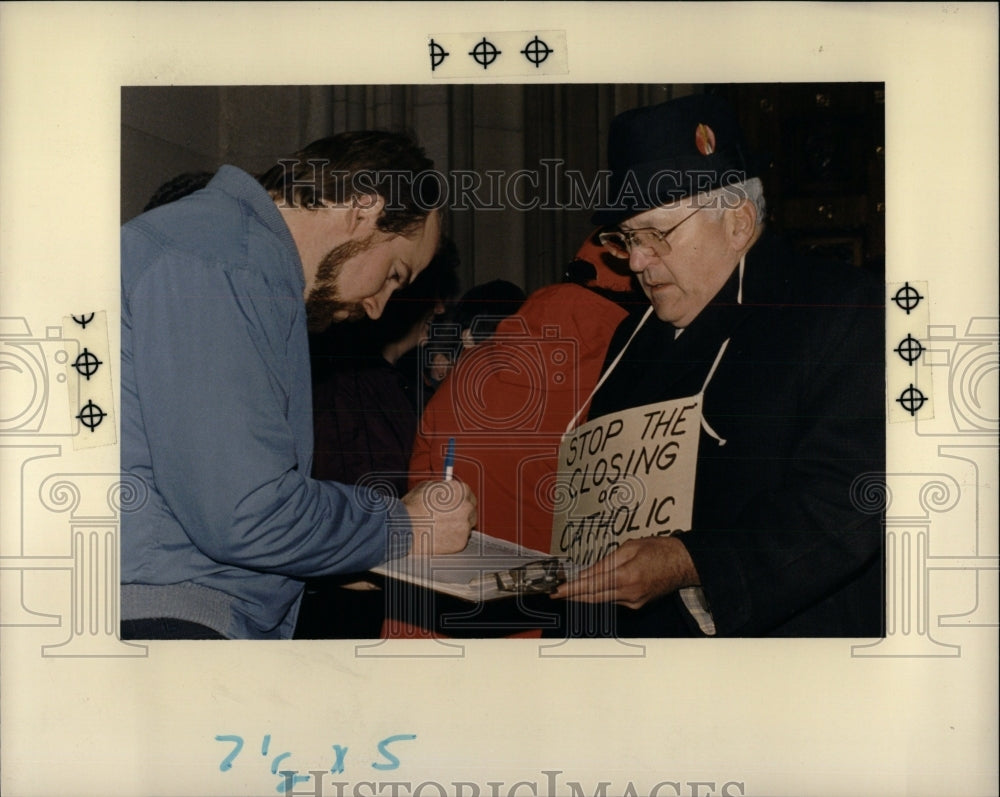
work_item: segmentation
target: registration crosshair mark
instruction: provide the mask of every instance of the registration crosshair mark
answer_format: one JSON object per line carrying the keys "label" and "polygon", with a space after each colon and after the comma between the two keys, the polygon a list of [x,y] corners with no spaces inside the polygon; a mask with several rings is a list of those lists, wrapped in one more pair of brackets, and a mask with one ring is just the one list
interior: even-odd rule
{"label": "registration crosshair mark", "polygon": [[76,418],[93,433],[107,415],[102,409],[91,400],[88,400],[87,404],[80,411]]}
{"label": "registration crosshair mark", "polygon": [[531,41],[526,44],[525,48],[520,51],[525,57],[530,62],[537,68],[544,62],[553,51],[547,44],[536,35]]}
{"label": "registration crosshair mark", "polygon": [[484,36],[480,42],[476,44],[472,51],[468,53],[478,63],[483,66],[484,70],[488,68],[502,52]]}

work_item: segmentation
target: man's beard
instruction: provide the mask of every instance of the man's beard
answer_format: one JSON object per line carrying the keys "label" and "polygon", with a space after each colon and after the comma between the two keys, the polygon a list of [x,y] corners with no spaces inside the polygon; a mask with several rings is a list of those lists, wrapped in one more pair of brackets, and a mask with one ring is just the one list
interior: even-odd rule
{"label": "man's beard", "polygon": [[329,251],[318,266],[315,284],[306,298],[307,327],[310,333],[324,332],[334,321],[356,321],[368,315],[360,302],[341,302],[337,285],[345,263],[352,258],[370,249],[374,243],[374,233],[361,241],[348,241]]}

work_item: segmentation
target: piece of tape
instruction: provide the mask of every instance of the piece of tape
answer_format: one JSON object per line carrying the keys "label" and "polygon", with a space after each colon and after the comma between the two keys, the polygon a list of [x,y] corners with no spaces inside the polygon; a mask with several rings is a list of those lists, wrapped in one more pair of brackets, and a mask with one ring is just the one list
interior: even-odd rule
{"label": "piece of tape", "polygon": [[444,80],[481,77],[494,78],[563,75],[569,73],[566,31],[562,30],[514,31],[462,33],[435,33],[427,35],[428,61],[432,78]]}
{"label": "piece of tape", "polygon": [[888,417],[889,423],[912,422],[918,415],[921,420],[934,418],[933,385],[929,369],[918,367],[926,364],[929,324],[929,287],[926,281],[908,281],[903,283],[888,283],[886,287],[886,318]]}
{"label": "piece of tape", "polygon": [[63,317],[63,337],[69,339],[76,339],[79,345],[75,358],[68,358],[66,364],[66,380],[68,388],[70,424],[73,429],[73,449],[79,450],[111,445],[117,443],[114,398],[111,374],[111,360],[106,311],[95,311]]}

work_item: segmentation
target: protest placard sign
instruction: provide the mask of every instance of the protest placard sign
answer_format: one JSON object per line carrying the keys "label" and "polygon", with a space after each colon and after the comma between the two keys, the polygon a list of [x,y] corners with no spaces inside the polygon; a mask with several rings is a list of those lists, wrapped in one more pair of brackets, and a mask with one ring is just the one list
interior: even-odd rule
{"label": "protest placard sign", "polygon": [[560,448],[551,552],[582,565],[592,564],[627,540],[690,530],[702,409],[702,394],[634,408],[595,419],[564,435]]}

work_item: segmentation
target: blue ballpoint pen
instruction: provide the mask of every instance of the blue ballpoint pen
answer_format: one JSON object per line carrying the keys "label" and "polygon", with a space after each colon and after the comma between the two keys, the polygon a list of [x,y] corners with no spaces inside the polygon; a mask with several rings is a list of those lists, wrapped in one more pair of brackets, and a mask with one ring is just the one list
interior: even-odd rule
{"label": "blue ballpoint pen", "polygon": [[450,437],[444,463],[444,481],[451,481],[453,477],[454,462],[455,456],[455,439]]}

